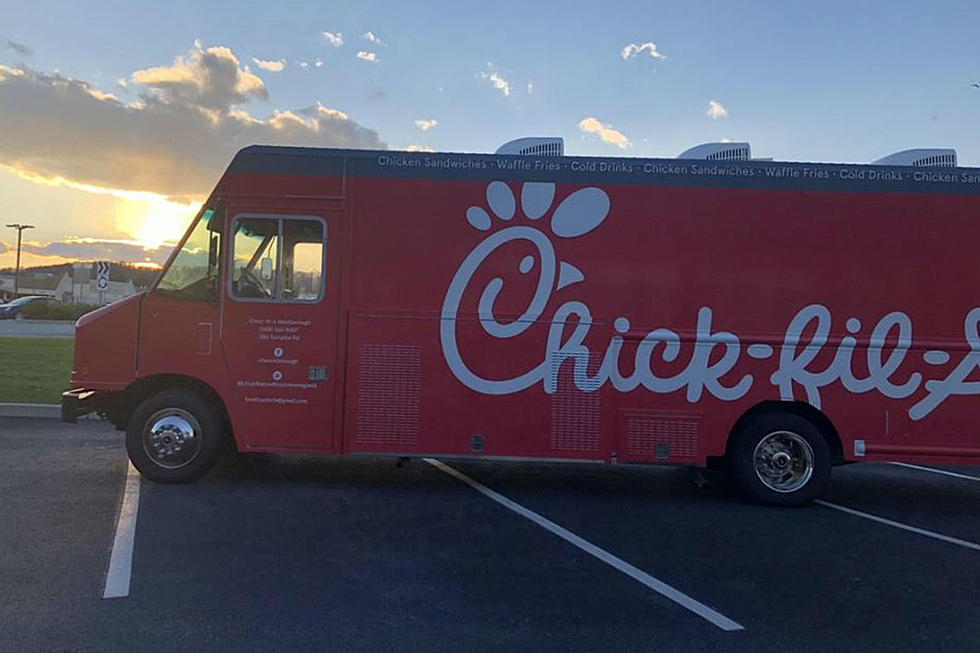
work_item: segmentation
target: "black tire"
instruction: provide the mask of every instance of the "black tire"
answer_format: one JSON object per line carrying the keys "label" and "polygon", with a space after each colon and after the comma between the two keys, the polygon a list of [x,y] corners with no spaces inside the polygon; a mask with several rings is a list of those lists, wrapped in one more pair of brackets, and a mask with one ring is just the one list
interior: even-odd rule
{"label": "black tire", "polygon": [[753,501],[771,506],[797,506],[804,505],[820,495],[828,485],[831,468],[831,455],[827,441],[820,429],[807,419],[793,412],[774,410],[749,418],[733,435],[734,440],[730,453],[730,469],[740,490]]}
{"label": "black tire", "polygon": [[[153,481],[163,483],[184,483],[196,480],[212,468],[219,458],[225,440],[223,422],[214,406],[198,394],[189,390],[173,389],[162,391],[149,397],[139,404],[131,416],[126,433],[127,452],[132,463],[143,476]],[[164,422],[154,439],[147,431],[155,424],[159,425]],[[185,437],[187,432],[180,429],[184,426],[191,427],[194,437]],[[174,445],[173,439],[180,436],[183,446]],[[170,436],[171,442],[164,442]]]}

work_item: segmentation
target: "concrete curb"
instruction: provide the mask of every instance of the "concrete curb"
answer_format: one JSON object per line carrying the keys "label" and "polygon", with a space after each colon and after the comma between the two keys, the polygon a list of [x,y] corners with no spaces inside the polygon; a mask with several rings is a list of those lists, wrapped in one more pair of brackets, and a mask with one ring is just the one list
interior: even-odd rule
{"label": "concrete curb", "polygon": [[75,337],[75,322],[71,321],[37,320],[0,320],[0,337],[50,338],[56,338],[71,339]]}
{"label": "concrete curb", "polygon": [[8,403],[0,403],[0,417],[15,417],[38,418],[60,419],[61,413],[61,406],[57,404]]}
{"label": "concrete curb", "polygon": [[[56,419],[60,420],[61,416],[61,404],[4,403],[0,402],[0,418],[29,418]],[[98,420],[102,418],[96,413],[90,413],[85,415],[79,416],[78,420],[86,420],[91,419]]]}
{"label": "concrete curb", "polygon": [[24,325],[43,324],[69,325],[74,326],[77,320],[32,319],[23,318],[14,322]]}

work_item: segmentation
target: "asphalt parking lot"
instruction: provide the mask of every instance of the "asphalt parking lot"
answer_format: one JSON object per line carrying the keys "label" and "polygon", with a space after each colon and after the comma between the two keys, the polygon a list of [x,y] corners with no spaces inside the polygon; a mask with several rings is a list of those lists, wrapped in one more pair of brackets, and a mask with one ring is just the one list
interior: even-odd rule
{"label": "asphalt parking lot", "polygon": [[[120,434],[93,420],[70,426],[47,420],[0,418],[0,651],[974,651],[980,649],[980,581],[980,468],[957,468],[968,479],[894,465],[856,465],[836,469],[827,503],[794,510],[751,506],[722,488],[700,490],[681,468],[610,468],[449,462],[486,493],[420,459],[398,466],[393,459],[227,456],[213,473],[193,486],[140,485],[128,596],[103,600],[128,468]],[[618,559],[721,614],[743,629],[729,631],[613,566]],[[548,522],[601,551],[603,560],[541,525]]]}

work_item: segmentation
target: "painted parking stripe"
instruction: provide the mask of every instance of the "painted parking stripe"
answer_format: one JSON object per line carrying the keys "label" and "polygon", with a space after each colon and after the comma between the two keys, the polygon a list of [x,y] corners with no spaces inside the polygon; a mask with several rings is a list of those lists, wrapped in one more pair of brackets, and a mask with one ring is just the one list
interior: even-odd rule
{"label": "painted parking stripe", "polygon": [[595,545],[529,509],[509,499],[440,461],[430,458],[424,458],[423,460],[468,485],[490,499],[533,522],[557,536],[623,573],[672,601],[687,609],[725,631],[742,631],[744,627],[713,609]]}
{"label": "painted parking stripe", "polygon": [[975,550],[980,551],[980,544],[917,527],[906,524],[837,504],[821,500],[813,500],[819,505],[900,529],[935,539],[954,544]]}
{"label": "painted parking stripe", "polygon": [[129,461],[123,498],[116,524],[115,534],[103,595],[103,599],[127,597],[130,593],[133,553],[139,504],[140,482],[140,474]]}
{"label": "painted parking stripe", "polygon": [[952,472],[945,470],[905,463],[899,462],[891,462],[888,464],[939,474],[956,478],[980,482],[980,477],[978,477]]}

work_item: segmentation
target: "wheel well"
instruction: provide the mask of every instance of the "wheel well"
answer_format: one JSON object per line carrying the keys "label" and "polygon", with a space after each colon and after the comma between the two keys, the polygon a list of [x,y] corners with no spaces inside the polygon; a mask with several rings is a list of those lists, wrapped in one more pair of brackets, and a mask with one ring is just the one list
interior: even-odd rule
{"label": "wheel well", "polygon": [[173,389],[185,389],[198,393],[217,409],[220,417],[225,424],[226,429],[230,431],[230,421],[227,410],[221,397],[215,389],[206,383],[196,378],[174,374],[160,374],[141,378],[130,384],[108,412],[108,419],[120,430],[126,430],[131,416],[136,407],[147,398],[161,391]]}
{"label": "wheel well", "polygon": [[806,419],[815,425],[825,437],[831,453],[833,465],[844,463],[843,448],[839,433],[829,418],[821,411],[810,404],[799,401],[782,401],[770,400],[757,404],[742,414],[733,426],[728,436],[726,448],[726,456],[730,453],[734,440],[734,436],[745,422],[760,414],[777,410],[792,412]]}

